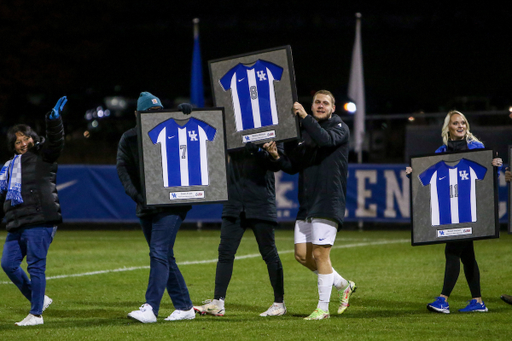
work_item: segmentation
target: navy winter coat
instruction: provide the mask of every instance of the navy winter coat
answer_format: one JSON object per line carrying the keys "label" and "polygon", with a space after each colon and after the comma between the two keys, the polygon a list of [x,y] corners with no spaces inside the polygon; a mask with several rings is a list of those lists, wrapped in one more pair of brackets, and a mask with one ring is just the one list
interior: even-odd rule
{"label": "navy winter coat", "polygon": [[39,226],[49,224],[55,225],[62,222],[61,210],[56,185],[56,176],[58,168],[57,160],[60,155],[64,145],[64,131],[61,117],[54,119],[49,119],[49,114],[46,115],[46,139],[41,136],[39,142],[35,141],[35,145],[22,155],[21,160],[22,177],[21,194],[24,202],[15,206],[11,206],[11,200],[5,200],[5,193],[0,198],[0,202],[3,203],[3,214],[5,214],[6,224],[6,229],[9,231],[22,227]]}
{"label": "navy winter coat", "polygon": [[285,144],[285,152],[278,161],[282,170],[291,174],[299,172],[299,198],[300,207],[296,220],[305,220],[311,218],[326,218],[338,222],[338,229],[341,229],[344,220],[346,201],[346,190],[350,133],[348,127],[338,115],[333,115],[330,119],[317,122],[312,115],[307,115],[301,122],[301,131],[302,139],[298,142]]}
{"label": "navy winter coat", "polygon": [[[274,172],[279,171],[279,165],[271,160],[267,152],[260,148],[259,152],[251,153],[247,150],[234,151],[229,153],[228,168],[228,202],[224,204],[223,209],[222,217],[238,217],[243,211],[247,219],[258,219],[275,222],[277,221],[277,214],[275,196],[275,179]],[[283,149],[279,144],[278,148]]]}

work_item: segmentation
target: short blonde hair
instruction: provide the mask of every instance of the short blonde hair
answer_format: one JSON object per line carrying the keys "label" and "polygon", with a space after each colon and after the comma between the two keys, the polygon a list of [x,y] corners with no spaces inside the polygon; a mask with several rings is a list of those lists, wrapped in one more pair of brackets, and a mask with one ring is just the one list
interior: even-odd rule
{"label": "short blonde hair", "polygon": [[333,95],[330,91],[326,90],[320,90],[316,92],[313,97],[313,102],[315,98],[318,94],[320,94],[325,95],[330,97],[332,102],[332,105],[335,106],[335,99]]}
{"label": "short blonde hair", "polygon": [[449,126],[451,119],[452,116],[456,114],[461,116],[466,123],[466,134],[464,138],[467,142],[473,141],[480,142],[482,142],[480,140],[473,135],[470,131],[470,125],[465,115],[458,111],[454,110],[452,110],[446,115],[442,129],[441,135],[443,140],[444,145],[448,145],[448,142],[450,138],[449,133]]}

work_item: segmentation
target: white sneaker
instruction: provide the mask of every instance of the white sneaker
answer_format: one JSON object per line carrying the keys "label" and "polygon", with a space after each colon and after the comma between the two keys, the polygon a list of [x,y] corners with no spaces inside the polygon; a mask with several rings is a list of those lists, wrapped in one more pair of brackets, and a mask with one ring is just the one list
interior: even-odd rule
{"label": "white sneaker", "polygon": [[157,322],[157,318],[153,312],[153,309],[149,304],[145,303],[137,310],[133,311],[128,314],[128,317],[132,318],[141,322],[142,323],[153,323]]}
{"label": "white sneaker", "polygon": [[44,323],[42,315],[38,317],[32,314],[28,314],[26,318],[19,322],[16,322],[15,325],[20,326],[26,326],[41,325]]}
{"label": "white sneaker", "polygon": [[167,321],[171,321],[186,320],[190,320],[195,318],[195,312],[194,308],[189,309],[191,310],[176,310],[164,320]]}
{"label": "white sneaker", "polygon": [[42,310],[43,312],[52,304],[53,300],[47,296],[45,294],[44,299],[44,301]]}
{"label": "white sneaker", "polygon": [[283,303],[276,303],[274,302],[270,308],[266,311],[260,314],[260,316],[264,317],[265,316],[281,316],[286,314],[287,310],[285,305],[283,301]]}
{"label": "white sneaker", "polygon": [[194,310],[202,315],[209,314],[209,315],[220,316],[224,316],[225,311],[224,307],[221,307],[214,302],[216,300],[210,300],[210,299],[203,302],[203,305],[199,306],[193,306]]}

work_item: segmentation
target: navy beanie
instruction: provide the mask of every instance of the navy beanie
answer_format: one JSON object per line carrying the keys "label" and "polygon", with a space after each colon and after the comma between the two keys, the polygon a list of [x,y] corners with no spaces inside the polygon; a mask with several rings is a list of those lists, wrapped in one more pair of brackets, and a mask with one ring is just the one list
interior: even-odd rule
{"label": "navy beanie", "polygon": [[159,98],[155,96],[148,92],[141,92],[137,102],[137,111],[144,111],[149,109],[153,107],[158,107],[163,108],[163,106]]}

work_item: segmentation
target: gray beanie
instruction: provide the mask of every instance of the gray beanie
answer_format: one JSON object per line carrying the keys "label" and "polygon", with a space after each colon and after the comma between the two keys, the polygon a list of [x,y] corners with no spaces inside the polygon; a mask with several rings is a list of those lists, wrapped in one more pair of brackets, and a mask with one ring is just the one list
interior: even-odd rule
{"label": "gray beanie", "polygon": [[163,108],[163,106],[159,98],[155,96],[148,92],[141,92],[137,102],[137,111],[144,111],[150,109],[148,108],[157,107]]}

